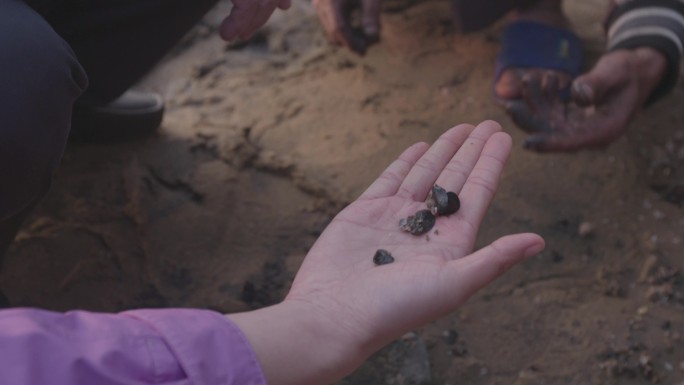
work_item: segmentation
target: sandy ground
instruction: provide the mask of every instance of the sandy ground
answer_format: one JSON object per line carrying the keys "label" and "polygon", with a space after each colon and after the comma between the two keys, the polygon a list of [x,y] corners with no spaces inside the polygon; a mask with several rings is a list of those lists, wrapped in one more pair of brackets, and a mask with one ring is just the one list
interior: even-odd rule
{"label": "sandy ground", "polygon": [[[625,136],[605,150],[568,155],[538,155],[520,149],[523,136],[491,99],[491,77],[503,21],[481,32],[458,36],[450,28],[448,1],[390,2],[383,16],[382,42],[362,58],[326,44],[309,2],[296,0],[290,12],[277,14],[249,44],[229,47],[213,33],[228,6],[224,1],[141,86],[163,92],[169,109],[159,134],[142,141],[112,145],[70,145],[49,195],[24,227],[6,259],[0,285],[14,304],[61,310],[80,308],[108,312],[139,307],[204,307],[229,312],[259,307],[280,301],[309,246],[335,213],[358,195],[401,150],[417,141],[432,141],[446,129],[458,123],[497,119],[514,138],[515,148],[479,240],[481,245],[510,232],[534,231],[546,237],[548,250],[509,272],[454,313],[405,337],[382,351],[342,384],[678,384],[684,382],[684,320],[682,287],[684,209],[684,110],[680,109],[683,88],[638,116]],[[585,0],[568,3],[567,10],[586,46],[589,64],[603,47],[601,24],[605,1]]]}

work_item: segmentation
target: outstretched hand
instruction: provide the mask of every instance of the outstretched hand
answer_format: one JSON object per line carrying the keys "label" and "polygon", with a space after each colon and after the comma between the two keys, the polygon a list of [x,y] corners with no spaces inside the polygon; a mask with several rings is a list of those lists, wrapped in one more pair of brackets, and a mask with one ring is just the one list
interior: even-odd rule
{"label": "outstretched hand", "polygon": [[[344,46],[358,54],[363,55],[371,44],[375,43],[379,40],[380,26],[380,17],[382,0],[313,0],[313,4],[315,8],[326,35],[331,44]],[[357,9],[361,11],[361,18],[359,27],[353,24],[353,12]]]}
{"label": "outstretched hand", "polygon": [[[306,301],[326,310],[363,340],[371,339],[383,344],[405,332],[452,311],[480,288],[527,255],[539,252],[544,242],[536,235],[528,234],[505,237],[471,255],[479,227],[497,188],[499,178],[510,151],[510,138],[496,122],[487,121],[476,127],[461,125],[446,132],[428,149],[426,144],[417,144],[405,151],[359,198],[336,217],[310,251],[295,280],[287,300]],[[461,209],[448,217],[438,216],[434,229],[427,235],[416,236],[400,230],[398,224],[401,219],[425,208],[426,196],[435,183],[460,195]],[[376,266],[371,259],[378,248],[388,250],[397,259],[392,264]]]}
{"label": "outstretched hand", "polygon": [[[496,190],[501,173],[511,148],[511,139],[496,122],[488,121],[477,126],[461,125],[448,130],[430,147],[422,142],[410,147],[354,202],[337,215],[308,253],[285,300],[281,304],[249,313],[230,315],[248,337],[258,355],[269,384],[309,384],[328,383],[350,372],[372,353],[399,336],[451,312],[477,291],[516,263],[543,250],[544,242],[538,235],[529,233],[505,236],[473,253],[477,232]],[[462,207],[454,215],[437,217],[435,228],[426,235],[417,236],[401,231],[398,224],[400,220],[426,207],[426,196],[435,183],[459,195]],[[373,257],[377,249],[387,249],[396,260],[387,265],[374,265]]]}
{"label": "outstretched hand", "polygon": [[571,102],[564,101],[556,91],[558,79],[552,72],[543,75],[529,76],[523,80],[523,99],[513,100],[503,102],[505,108],[515,123],[522,129],[531,134],[524,143],[525,148],[541,152],[567,152],[604,146],[612,142],[621,136],[636,113],[640,111],[649,95],[660,80],[665,69],[664,57],[656,51],[649,48],[641,48],[633,50],[618,50],[603,55],[592,70],[574,81],[571,88]]}
{"label": "outstretched hand", "polygon": [[229,14],[222,22],[220,28],[220,36],[227,41],[231,41],[238,38],[243,39],[247,39],[266,23],[276,8],[284,10],[288,9],[291,5],[291,0],[232,0],[233,6]]}

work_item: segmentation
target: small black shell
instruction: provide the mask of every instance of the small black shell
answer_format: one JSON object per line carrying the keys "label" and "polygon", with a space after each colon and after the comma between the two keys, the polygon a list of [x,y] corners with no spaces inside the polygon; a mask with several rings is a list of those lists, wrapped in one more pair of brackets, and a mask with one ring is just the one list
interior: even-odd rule
{"label": "small black shell", "polygon": [[373,258],[373,262],[377,265],[381,265],[388,264],[394,262],[394,257],[386,250],[382,249],[378,249],[375,254]]}
{"label": "small black shell", "polygon": [[406,231],[414,235],[420,235],[425,233],[431,230],[435,223],[436,219],[430,210],[419,210],[416,214],[400,220],[399,225],[401,230]]}
{"label": "small black shell", "polygon": [[460,207],[460,201],[457,195],[453,192],[448,192],[443,188],[435,184],[432,188],[426,200],[427,207],[433,215],[449,215],[455,213]]}

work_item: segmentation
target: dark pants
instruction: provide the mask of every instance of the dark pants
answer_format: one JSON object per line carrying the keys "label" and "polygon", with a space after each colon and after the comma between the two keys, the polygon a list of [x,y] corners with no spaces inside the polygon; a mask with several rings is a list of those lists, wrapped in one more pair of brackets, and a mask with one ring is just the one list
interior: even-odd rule
{"label": "dark pants", "polygon": [[106,103],[118,97],[148,72],[218,0],[0,0],[0,262],[21,224],[48,190],[54,172],[60,161],[69,133],[73,104],[78,98],[85,102]]}

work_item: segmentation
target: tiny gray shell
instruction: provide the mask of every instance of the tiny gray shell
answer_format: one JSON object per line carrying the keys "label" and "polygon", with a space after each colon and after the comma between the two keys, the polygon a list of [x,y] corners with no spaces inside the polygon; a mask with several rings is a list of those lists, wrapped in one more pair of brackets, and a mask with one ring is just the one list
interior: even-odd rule
{"label": "tiny gray shell", "polygon": [[435,223],[436,219],[430,210],[419,210],[416,214],[400,220],[399,225],[400,229],[408,232],[414,235],[420,235],[425,233],[431,230]]}
{"label": "tiny gray shell", "polygon": [[430,191],[426,200],[427,207],[433,215],[449,215],[455,213],[460,207],[460,201],[457,195],[453,192],[448,192],[443,188],[436,184],[435,184]]}
{"label": "tiny gray shell", "polygon": [[388,264],[394,262],[394,257],[386,250],[382,249],[378,249],[375,254],[373,258],[373,262],[377,265],[381,265]]}

